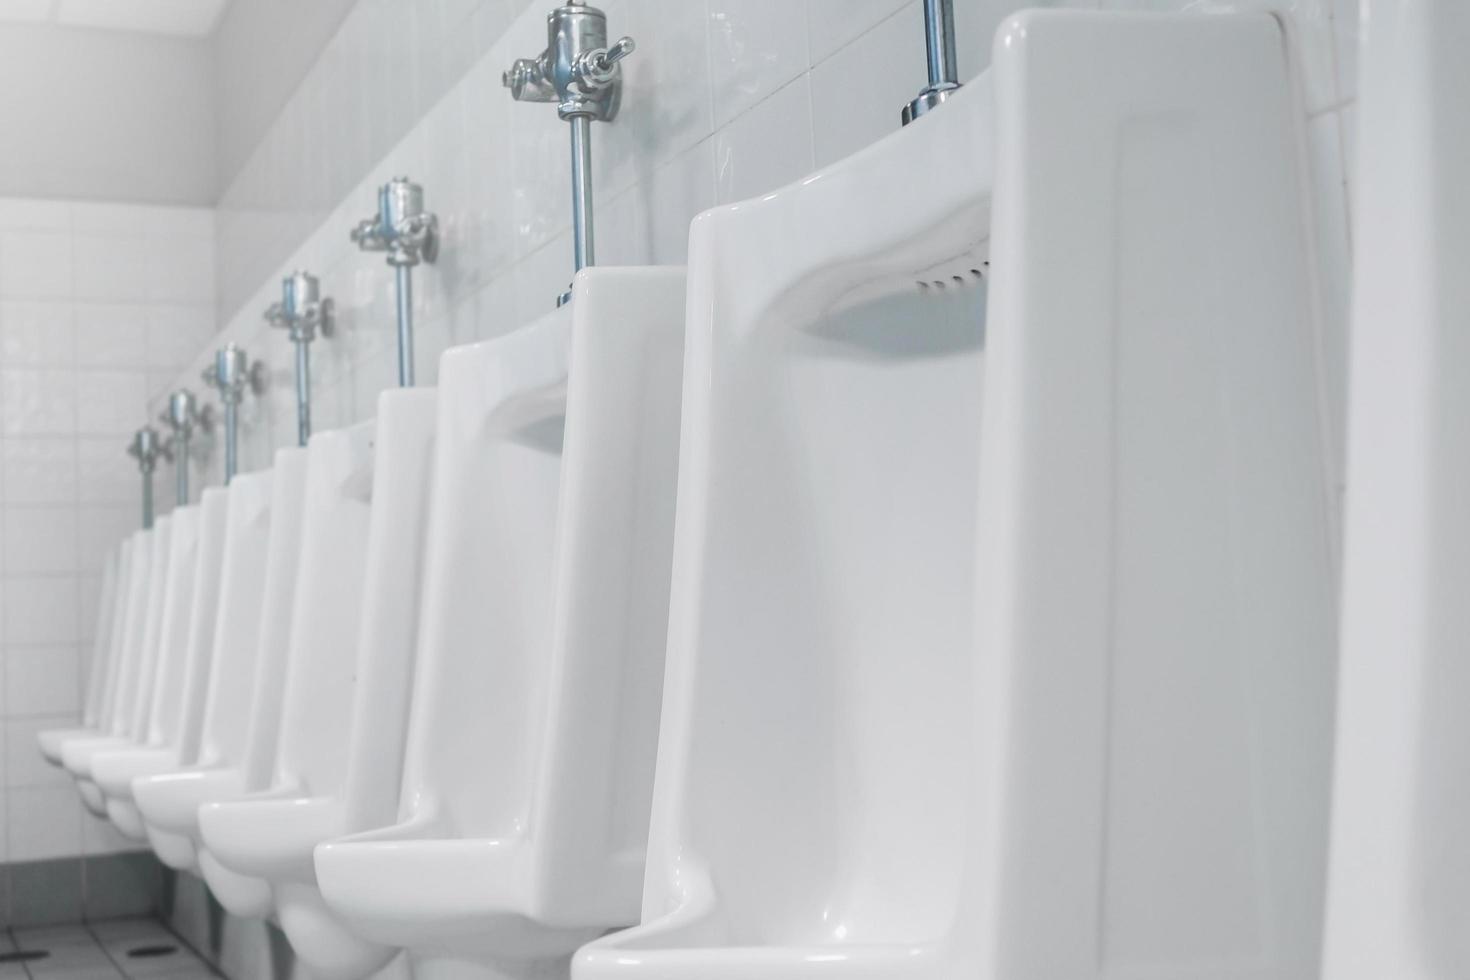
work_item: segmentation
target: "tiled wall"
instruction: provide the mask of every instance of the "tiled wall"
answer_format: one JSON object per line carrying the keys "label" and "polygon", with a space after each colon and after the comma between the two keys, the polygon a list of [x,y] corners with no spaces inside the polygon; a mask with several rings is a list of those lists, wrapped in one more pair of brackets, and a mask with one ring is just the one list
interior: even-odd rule
{"label": "tiled wall", "polygon": [[[220,204],[218,247],[223,334],[270,363],[273,388],[244,411],[243,468],[262,468],[293,435],[292,351],[282,332],[267,330],[259,313],[279,296],[279,276],[294,266],[315,271],[338,306],[338,337],[318,344],[314,354],[317,427],[342,425],[371,415],[376,393],[395,378],[392,275],[380,256],[359,254],[348,240],[348,228],[374,210],[374,187],[395,173],[422,181],[445,232],[441,261],[417,272],[418,359],[421,381],[433,382],[438,352],[449,345],[505,333],[547,311],[570,275],[567,132],[549,106],[512,103],[500,82],[501,71],[515,58],[543,48],[546,4],[515,0],[361,0]],[[622,116],[594,129],[600,260],[605,264],[683,262],[689,220],[701,209],[764,192],[845,156],[897,128],[898,110],[925,80],[918,0],[604,0],[612,32],[633,34],[640,46],[628,63]],[[1341,416],[1348,253],[1344,143],[1351,138],[1357,0],[1247,0],[1252,8],[1288,7],[1310,118],[1307,126],[1329,294],[1326,352],[1334,418]],[[962,74],[968,78],[986,67],[993,30],[1021,0],[957,0]],[[1169,9],[1203,5],[1196,0],[1077,0],[1052,6]],[[181,379],[193,386],[213,344]],[[391,86],[379,78],[390,61],[399,68]]]}
{"label": "tiled wall", "polygon": [[[103,556],[140,521],[140,477],[124,451],[151,387],[163,385],[191,360],[213,331],[213,216],[210,210],[0,199],[0,661],[0,709],[3,713],[3,805],[0,809],[0,865],[17,865],[122,849],[125,845],[105,822],[85,816],[70,777],[42,762],[35,732],[74,724],[79,713],[93,633]],[[167,498],[167,476],[159,475],[160,498]]]}

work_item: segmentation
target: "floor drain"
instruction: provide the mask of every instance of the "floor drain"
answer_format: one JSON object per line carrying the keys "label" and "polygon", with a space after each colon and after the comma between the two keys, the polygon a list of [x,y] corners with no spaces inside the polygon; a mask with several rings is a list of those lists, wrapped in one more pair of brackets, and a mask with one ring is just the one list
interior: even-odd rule
{"label": "floor drain", "polygon": [[49,957],[50,952],[46,950],[24,950],[19,951],[0,953],[0,964],[9,963],[19,963],[36,961]]}
{"label": "floor drain", "polygon": [[162,945],[150,945],[138,947],[128,950],[127,956],[131,958],[153,958],[171,955],[178,951],[178,947],[174,945],[160,944]]}

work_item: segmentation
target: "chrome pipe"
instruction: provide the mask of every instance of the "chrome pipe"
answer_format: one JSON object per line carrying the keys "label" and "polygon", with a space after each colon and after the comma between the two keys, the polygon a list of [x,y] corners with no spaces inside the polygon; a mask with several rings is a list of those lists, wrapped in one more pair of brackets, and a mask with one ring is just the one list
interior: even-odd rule
{"label": "chrome pipe", "polygon": [[153,528],[155,511],[154,504],[154,493],[152,473],[151,469],[143,471],[142,488],[142,512],[143,528],[148,529]]}
{"label": "chrome pipe", "polygon": [[309,343],[300,340],[296,344],[296,390],[297,396],[298,446],[307,446],[311,433],[310,372]]}
{"label": "chrome pipe", "polygon": [[224,461],[224,482],[227,487],[238,471],[238,405],[237,401],[226,399],[223,405],[225,456]]}
{"label": "chrome pipe", "polygon": [[933,88],[958,85],[958,74],[953,12],[953,0],[924,0],[929,86]]}
{"label": "chrome pipe", "polygon": [[921,116],[936,108],[960,88],[953,13],[953,0],[924,0],[924,7],[928,82],[916,98],[902,108],[902,122],[905,127]]}
{"label": "chrome pipe", "polygon": [[180,506],[187,505],[189,501],[190,489],[188,466],[190,438],[190,431],[182,428],[177,435],[176,460],[176,504]]}
{"label": "chrome pipe", "polygon": [[396,280],[399,371],[399,387],[412,387],[415,383],[414,345],[413,332],[413,300],[412,267],[404,264],[395,265]]}
{"label": "chrome pipe", "polygon": [[596,265],[591,152],[591,117],[583,114],[570,118],[571,145],[572,206],[575,272]]}

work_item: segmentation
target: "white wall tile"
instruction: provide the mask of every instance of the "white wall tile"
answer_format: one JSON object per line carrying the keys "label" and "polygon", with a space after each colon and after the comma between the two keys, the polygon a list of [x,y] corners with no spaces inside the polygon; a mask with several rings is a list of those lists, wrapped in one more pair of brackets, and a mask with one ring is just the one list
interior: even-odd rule
{"label": "white wall tile", "polygon": [[814,168],[811,86],[808,76],[802,75],[719,131],[715,136],[716,198],[721,203],[733,202],[769,192],[803,177]]}
{"label": "white wall tile", "polygon": [[5,711],[8,718],[15,719],[33,716],[74,717],[78,715],[80,707],[77,650],[65,647],[12,647],[5,651]]}
{"label": "white wall tile", "polygon": [[811,63],[806,20],[787,0],[705,0],[708,18],[710,73],[713,95],[715,125],[723,127],[806,71]]}
{"label": "white wall tile", "polygon": [[0,235],[0,296],[9,299],[70,299],[73,285],[72,237],[67,233],[32,231],[8,231]]}
{"label": "white wall tile", "polygon": [[7,366],[72,366],[76,356],[73,308],[68,302],[0,301],[0,362]]}
{"label": "white wall tile", "polygon": [[3,638],[6,646],[72,644],[78,641],[76,580],[72,577],[43,577],[5,578],[1,608],[3,612]]}
{"label": "white wall tile", "polygon": [[78,367],[141,367],[146,365],[149,317],[150,310],[147,306],[132,304],[77,303],[74,307],[75,341],[75,362]]}
{"label": "white wall tile", "polygon": [[30,437],[26,438],[7,438],[0,442],[0,471],[3,475],[3,490],[0,495],[7,504],[60,504],[73,502],[77,495],[76,447],[74,440],[63,438]]}
{"label": "white wall tile", "polygon": [[7,369],[0,372],[0,402],[3,406],[5,435],[53,435],[74,433],[76,424],[76,379],[73,371],[59,369]]}
{"label": "white wall tile", "polygon": [[150,274],[142,237],[107,237],[88,235],[77,235],[73,243],[74,278],[73,289],[75,298],[85,301],[140,302],[148,298]]}
{"label": "white wall tile", "polygon": [[9,860],[18,862],[41,860],[74,855],[82,852],[81,820],[82,808],[73,786],[63,783],[53,786],[15,788],[7,793]]}
{"label": "white wall tile", "polygon": [[3,522],[0,526],[0,563],[6,576],[75,572],[77,549],[77,514],[74,506],[69,503],[63,506],[32,507],[4,506]]}
{"label": "white wall tile", "polygon": [[98,435],[109,434],[118,436],[117,446],[125,445],[127,436],[134,432],[142,420],[138,407],[146,404],[147,392],[146,375],[140,371],[117,371],[85,370],[76,373],[76,432],[86,435]]}

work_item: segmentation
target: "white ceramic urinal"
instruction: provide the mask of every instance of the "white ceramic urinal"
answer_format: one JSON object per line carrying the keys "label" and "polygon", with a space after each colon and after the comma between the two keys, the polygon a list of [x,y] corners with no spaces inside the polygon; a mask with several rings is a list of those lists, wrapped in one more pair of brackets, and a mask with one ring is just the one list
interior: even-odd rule
{"label": "white ceramic urinal", "polygon": [[579,274],[571,306],[506,337],[446,352],[440,365],[441,402],[419,648],[398,824],[318,847],[315,872],[327,902],[355,932],[385,945],[407,947],[415,976],[556,976],[577,944],[637,916],[666,621],[682,353],[684,274],[674,269],[600,269]]}
{"label": "white ceramic urinal", "polygon": [[[132,781],[138,777],[176,770],[196,760],[209,669],[223,558],[228,492],[220,487],[205,489],[199,507],[178,510],[173,529],[171,576],[175,576],[163,614],[164,625],[145,744],[141,748],[98,754],[90,763],[93,777],[107,799],[109,817],[124,834],[139,840],[146,839],[146,828],[132,798]],[[179,522],[187,515],[189,524]]]}
{"label": "white ceramic urinal", "polygon": [[63,766],[71,773],[89,807],[94,802],[100,805],[99,815],[106,815],[106,801],[91,775],[91,761],[99,754],[136,747],[145,732],[152,696],[163,611],[169,587],[169,566],[171,555],[171,532],[175,517],[186,510],[180,507],[179,512],[158,519],[149,534],[146,587],[129,625],[128,649],[125,654],[125,670],[122,676],[112,734],[101,738],[69,741],[62,748]]}
{"label": "white ceramic urinal", "polygon": [[98,737],[106,727],[108,694],[115,672],[114,642],[115,626],[122,604],[119,600],[119,592],[125,589],[123,567],[128,560],[128,538],[108,555],[104,563],[91,662],[80,727],[42,730],[38,735],[38,742],[43,758],[50,764],[60,767],[62,746],[68,740]]}
{"label": "white ceramic urinal", "polygon": [[301,579],[274,780],[268,791],[233,802],[207,804],[200,811],[200,826],[208,851],[229,870],[271,881],[277,918],[301,961],[319,978],[360,977],[378,968],[395,952],[357,938],[326,908],[316,884],[312,852],[317,845],[350,832],[391,823],[396,806],[411,681],[437,397],[434,389],[388,390],[379,397],[376,429],[333,434],[335,465],[312,470],[301,565]]}
{"label": "white ceramic urinal", "polygon": [[1470,192],[1464,167],[1470,158],[1470,60],[1470,6],[1456,0],[1369,0],[1365,7],[1357,179],[1352,365],[1342,651],[1330,882],[1323,978],[1327,980],[1451,980],[1470,976],[1470,656],[1470,514],[1466,493],[1470,479],[1470,346]]}
{"label": "white ceramic urinal", "polygon": [[151,845],[166,866],[187,871],[197,867],[196,846],[191,831],[200,796],[208,796],[220,784],[237,780],[251,708],[250,699],[260,632],[268,547],[272,523],[271,499],[274,471],[236,475],[228,491],[224,553],[204,713],[196,760],[179,771],[134,778],[133,797],[144,819]]}
{"label": "white ceramic urinal", "polygon": [[[376,422],[366,422],[347,429],[315,434],[310,440],[296,581],[282,666],[281,704],[271,767],[262,774],[248,773],[243,795],[216,798],[200,807],[201,865],[213,890],[229,893],[245,880],[261,883],[269,895],[269,878],[278,876],[280,865],[271,860],[272,815],[306,818],[311,805],[307,781],[324,767],[341,767],[345,762],[345,738],[350,716],[370,512]],[[269,912],[274,906],[268,901],[238,914]],[[215,886],[222,878],[229,883],[222,889]],[[263,665],[271,651],[262,651]]]}
{"label": "white ceramic urinal", "polygon": [[213,895],[228,912],[241,917],[262,917],[270,912],[270,887],[258,878],[237,875],[219,865],[204,846],[198,824],[198,808],[206,803],[237,798],[267,785],[274,756],[290,624],[295,601],[303,523],[305,487],[312,451],[294,447],[277,451],[271,482],[270,525],[251,674],[242,701],[230,704],[230,719],[237,727],[230,732],[230,746],[239,750],[221,760],[224,764],[207,763],[199,770],[136,780],[134,786],[135,797],[147,816],[162,829],[193,839],[198,867]]}
{"label": "white ceramic urinal", "polygon": [[115,788],[111,794],[98,774],[99,763],[109,773],[109,763],[155,749],[173,739],[181,697],[188,626],[193,601],[199,551],[201,508],[194,505],[175,509],[169,517],[169,535],[166,576],[161,605],[147,635],[147,666],[140,680],[147,690],[140,690],[133,726],[134,741],[124,749],[96,753],[91,758],[87,770],[106,800],[109,819],[124,836],[141,841],[146,839],[146,830],[130,798],[120,799]]}
{"label": "white ceramic urinal", "polygon": [[[1333,564],[1297,99],[1273,17],[1035,12],[1002,26],[990,71],[911,127],[792,188],[699,217],[691,239],[689,352],[668,664],[642,926],[593,942],[576,957],[575,977],[654,980],[851,977],[1035,980],[1163,977],[1312,979],[1321,905],[1334,648]],[[982,395],[978,303],[964,298],[988,260]]]}

